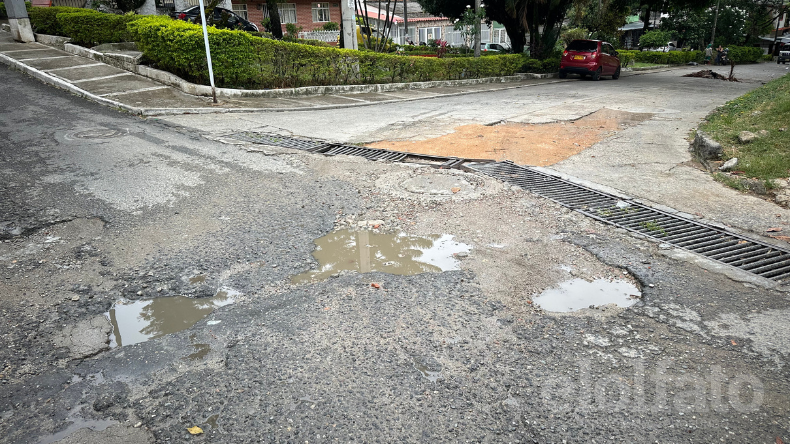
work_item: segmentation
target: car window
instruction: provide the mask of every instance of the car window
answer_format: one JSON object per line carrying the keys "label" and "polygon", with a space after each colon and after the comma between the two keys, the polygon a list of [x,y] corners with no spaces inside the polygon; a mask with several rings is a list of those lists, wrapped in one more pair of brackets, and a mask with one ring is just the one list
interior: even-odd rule
{"label": "car window", "polygon": [[597,42],[593,41],[579,40],[574,40],[568,45],[567,50],[571,51],[588,52],[593,52],[597,50]]}

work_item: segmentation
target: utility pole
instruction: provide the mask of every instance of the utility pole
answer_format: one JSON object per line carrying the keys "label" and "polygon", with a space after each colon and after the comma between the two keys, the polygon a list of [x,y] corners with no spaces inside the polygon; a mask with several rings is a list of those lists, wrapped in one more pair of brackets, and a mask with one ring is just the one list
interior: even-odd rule
{"label": "utility pole", "polygon": [[344,48],[358,50],[358,44],[356,30],[356,24],[354,0],[341,0],[342,31],[343,35],[342,36]]}
{"label": "utility pole", "polygon": [[11,28],[12,38],[17,41],[25,43],[35,42],[35,36],[34,36],[25,5],[24,0],[7,0],[5,3],[6,11],[8,16],[9,24]]}
{"label": "utility pole", "polygon": [[716,12],[715,15],[713,28],[712,32],[711,45],[713,45],[714,44],[716,28],[717,26],[717,22],[719,11],[720,0],[717,0]]}
{"label": "utility pole", "polygon": [[775,35],[771,54],[773,55],[775,52],[777,56],[778,55],[777,46],[778,34],[781,22],[781,20],[784,14],[783,5],[778,8],[777,17],[777,23],[775,31]]}
{"label": "utility pole", "polygon": [[480,57],[481,49],[481,26],[480,21],[478,15],[480,8],[481,0],[475,0],[475,6],[474,13],[475,21],[474,25],[475,29],[474,45],[474,57]]}
{"label": "utility pole", "polygon": [[403,0],[404,12],[403,10],[404,28],[404,44],[408,43],[409,38],[408,19],[408,0]]}

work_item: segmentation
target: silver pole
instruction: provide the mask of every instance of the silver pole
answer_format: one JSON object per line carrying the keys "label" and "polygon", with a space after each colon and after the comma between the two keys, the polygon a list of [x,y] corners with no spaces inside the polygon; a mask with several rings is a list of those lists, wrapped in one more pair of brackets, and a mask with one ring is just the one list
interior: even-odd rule
{"label": "silver pole", "polygon": [[204,0],[199,0],[200,13],[201,17],[205,49],[207,57],[209,74],[210,78],[210,83],[212,90],[213,103],[217,103],[216,93],[213,73],[212,62],[209,43],[206,22],[204,6]]}

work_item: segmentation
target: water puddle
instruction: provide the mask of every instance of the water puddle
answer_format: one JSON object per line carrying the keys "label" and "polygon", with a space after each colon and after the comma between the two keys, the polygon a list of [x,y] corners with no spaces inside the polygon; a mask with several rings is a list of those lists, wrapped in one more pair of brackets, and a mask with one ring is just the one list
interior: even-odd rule
{"label": "water puddle", "polygon": [[198,361],[203,359],[211,350],[210,344],[197,343],[199,344],[190,344],[196,350],[185,358],[190,361]]}
{"label": "water puddle", "polygon": [[430,382],[435,383],[440,379],[442,379],[441,370],[441,366],[436,362],[431,360],[427,360],[418,358],[413,358],[413,367],[420,372],[422,376],[430,381]]}
{"label": "water puddle", "polygon": [[234,302],[233,296],[239,294],[232,290],[224,289],[211,298],[194,299],[182,296],[165,297],[135,301],[121,300],[115,303],[107,314],[113,327],[113,332],[110,338],[111,347],[131,345],[187,329],[206,317],[216,308],[228,305]]}
{"label": "water puddle", "polygon": [[64,439],[83,428],[87,428],[94,431],[102,431],[119,422],[111,419],[99,420],[86,419],[74,416],[71,416],[66,419],[72,423],[65,429],[52,435],[41,438],[37,442],[37,444],[48,444],[55,443]]}
{"label": "water puddle", "polygon": [[212,428],[210,429],[217,429],[218,427],[218,422],[219,414],[216,414],[212,415],[206,419],[206,423]]}
{"label": "water puddle", "polygon": [[448,234],[424,236],[409,236],[402,233],[396,234],[378,233],[365,230],[350,230],[346,229],[333,232],[315,241],[316,246],[313,255],[319,263],[319,268],[302,273],[291,278],[292,283],[296,284],[323,280],[340,271],[347,270],[363,273],[377,271],[400,275],[412,275],[429,272],[439,272],[460,269],[460,264],[454,255],[461,253],[468,253],[472,248],[468,245],[453,241],[454,236]]}
{"label": "water puddle", "polygon": [[641,293],[637,287],[628,281],[621,280],[597,279],[591,282],[581,279],[573,279],[562,283],[559,287],[548,289],[533,299],[534,303],[546,311],[559,312],[567,312],[574,311],[592,306],[599,306],[613,303],[620,307],[627,307],[632,305],[641,297]]}
{"label": "water puddle", "polygon": [[190,278],[189,281],[190,284],[196,284],[203,283],[207,280],[205,275],[197,275]]}

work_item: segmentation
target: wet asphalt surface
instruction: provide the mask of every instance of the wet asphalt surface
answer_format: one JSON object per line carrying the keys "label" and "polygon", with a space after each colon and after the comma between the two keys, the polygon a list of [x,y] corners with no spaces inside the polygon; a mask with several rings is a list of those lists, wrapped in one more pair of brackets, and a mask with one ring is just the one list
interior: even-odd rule
{"label": "wet asphalt surface", "polygon": [[[1,67],[4,88],[0,94],[0,314],[0,442],[516,442],[537,443],[704,442],[775,443],[777,437],[790,442],[787,314],[790,303],[787,292],[741,283],[663,254],[656,245],[599,225],[570,218],[535,235],[546,245],[565,244],[637,279],[643,298],[628,310],[595,309],[580,315],[552,315],[531,307],[526,293],[522,302],[506,303],[486,293],[471,269],[406,276],[346,273],[315,284],[291,286],[289,277],[314,267],[313,240],[327,234],[344,215],[375,211],[380,198],[359,176],[343,177],[335,160],[275,149],[265,155],[203,138],[199,132],[139,119],[74,98]],[[243,295],[186,330],[132,346],[108,348],[104,340],[80,339],[64,343],[62,336],[103,317],[115,301],[179,295],[210,298],[223,286]],[[533,218],[546,221],[560,214],[557,206],[522,193],[513,198],[534,206]],[[192,436],[186,428],[200,426],[204,433]],[[207,276],[204,282],[189,282],[196,275]],[[440,201],[430,211],[443,211]]]}

